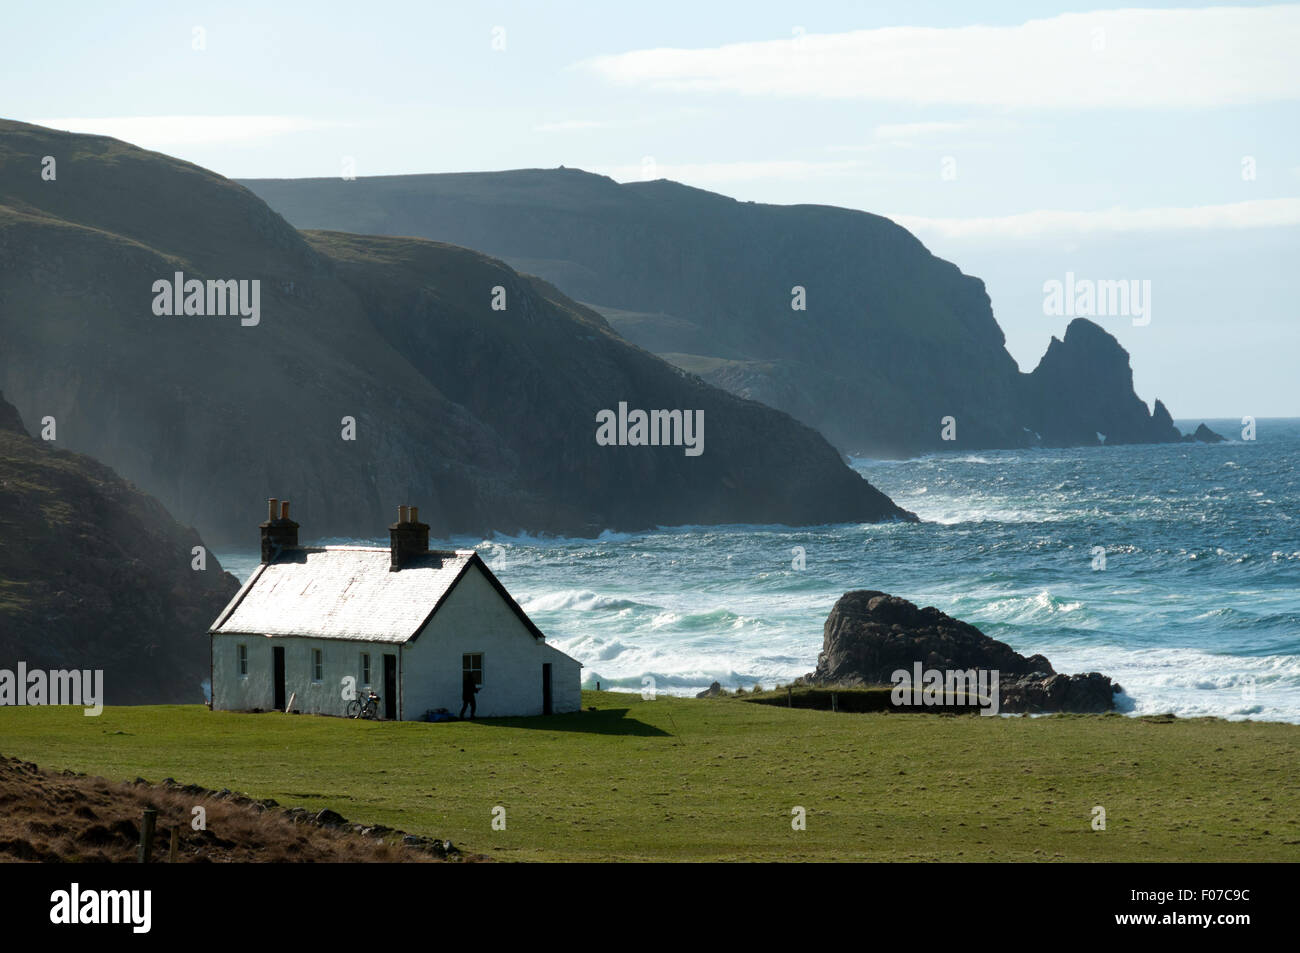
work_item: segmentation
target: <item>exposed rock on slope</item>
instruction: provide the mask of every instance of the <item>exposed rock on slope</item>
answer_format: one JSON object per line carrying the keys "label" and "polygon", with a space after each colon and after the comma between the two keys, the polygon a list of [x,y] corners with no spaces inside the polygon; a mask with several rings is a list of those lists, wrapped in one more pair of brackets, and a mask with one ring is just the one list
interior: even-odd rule
{"label": "exposed rock on slope", "polygon": [[[423,236],[479,249],[552,282],[567,294],[596,308],[629,340],[734,393],[769,404],[814,427],[844,451],[903,455],[935,449],[1030,446],[1035,430],[1046,444],[1096,443],[1099,430],[1113,443],[1178,440],[1178,432],[1156,420],[1133,392],[1125,351],[1099,327],[1100,340],[1074,329],[1028,385],[1007,350],[983,283],[933,255],[909,232],[881,216],[826,206],[779,206],[742,202],[665,180],[621,184],[577,169],[375,177],[359,179],[248,180],[246,184],[298,227]],[[1072,385],[1100,368],[1105,374],[1060,425],[1029,403],[1058,383]],[[940,420],[957,417],[956,441],[942,441]],[[804,289],[806,311],[792,310],[794,288]]]}
{"label": "exposed rock on slope", "polygon": [[[297,517],[323,536],[362,536],[388,521],[395,501],[418,501],[435,535],[519,531],[584,534],[678,523],[779,522],[795,524],[911,518],[847,467],[821,435],[781,413],[720,391],[621,339],[600,317],[547,286],[484,256],[417,239],[305,238],[248,190],[201,168],[113,140],[0,121],[0,385],[28,419],[56,416],[63,445],[103,460],[217,543],[245,542],[249,507],[268,497],[291,497]],[[681,447],[598,447],[595,414],[622,401],[634,409],[705,410],[704,455],[686,458]],[[260,322],[242,327],[239,316],[155,316],[153,283],[178,273],[199,281],[260,280]],[[58,158],[58,180],[41,180],[41,156]],[[495,287],[506,289],[506,310],[492,309]],[[355,421],[354,440],[344,440],[346,417]]]}
{"label": "exposed rock on slope", "polygon": [[1104,711],[1113,707],[1113,693],[1119,690],[1107,677],[1095,673],[1068,676],[1055,673],[1049,661],[1041,655],[1023,657],[1004,643],[988,637],[973,626],[949,616],[933,607],[920,608],[905,599],[874,590],[858,590],[845,593],[833,608],[824,625],[823,647],[815,670],[803,679],[809,683],[851,685],[890,684],[895,670],[912,673],[916,662],[925,670],[953,671],[974,669],[997,670],[1000,675],[1000,708],[1005,711]]}
{"label": "exposed rock on slope", "polygon": [[114,704],[203,702],[202,682],[209,678],[208,626],[240,586],[209,552],[205,571],[192,569],[192,548],[202,544],[197,533],[178,524],[158,502],[119,478],[108,468],[84,456],[57,449],[26,434],[13,407],[0,397],[0,667],[13,671],[21,660],[29,670],[103,669],[104,702]]}

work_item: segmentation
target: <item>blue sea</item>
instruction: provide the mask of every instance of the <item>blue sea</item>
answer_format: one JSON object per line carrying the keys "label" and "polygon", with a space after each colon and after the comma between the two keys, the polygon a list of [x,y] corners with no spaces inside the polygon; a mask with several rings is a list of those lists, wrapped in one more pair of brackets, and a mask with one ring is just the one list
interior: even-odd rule
{"label": "blue sea", "polygon": [[[443,539],[441,546],[475,547],[555,645],[584,663],[584,686],[639,691],[647,674],[662,693],[691,694],[718,680],[725,686],[772,685],[812,671],[821,646],[823,622],[838,597],[849,589],[878,589],[943,610],[1026,654],[1043,653],[1060,672],[1101,671],[1123,685],[1123,711],[1300,722],[1300,420],[1260,419],[1255,440],[1243,440],[1240,419],[1208,421],[1229,443],[941,453],[904,461],[853,460],[854,467],[896,502],[921,516],[923,524],[845,524],[796,529],[780,526],[674,527],[639,533],[604,533],[598,540],[510,537]],[[217,555],[243,580],[259,558],[250,550]],[[1180,421],[1185,432],[1200,421]]]}

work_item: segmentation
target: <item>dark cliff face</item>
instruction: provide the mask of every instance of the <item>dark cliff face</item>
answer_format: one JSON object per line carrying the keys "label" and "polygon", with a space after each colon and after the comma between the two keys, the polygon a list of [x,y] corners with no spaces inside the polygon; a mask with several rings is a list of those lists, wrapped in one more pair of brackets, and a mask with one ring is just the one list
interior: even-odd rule
{"label": "dark cliff face", "polygon": [[203,545],[196,531],[178,524],[157,501],[128,484],[108,468],[84,456],[59,450],[25,433],[14,407],[0,397],[0,667],[13,671],[21,660],[30,669],[103,669],[104,702],[109,704],[194,703],[203,701],[202,683],[209,677],[208,627],[240,587],[209,552],[204,570],[193,569],[193,547]]}
{"label": "dark cliff face", "polygon": [[[416,239],[377,247],[304,237],[248,190],[201,168],[113,140],[0,121],[0,385],[28,418],[56,417],[60,444],[106,462],[217,543],[248,543],[249,521],[266,497],[291,498],[306,533],[315,536],[372,536],[391,520],[391,507],[402,501],[420,504],[436,535],[521,531],[583,534],[679,523],[746,522],[810,523],[909,518],[843,464],[823,438],[775,410],[733,399],[611,334],[603,321],[557,292],[484,257]],[[679,447],[597,447],[595,413],[622,400],[658,408],[706,409],[705,454],[685,460]],[[260,322],[242,327],[240,316],[154,315],[153,283],[180,271],[186,279],[260,281]],[[41,157],[57,157],[57,180],[41,179]],[[507,310],[492,311],[492,287],[507,288]],[[345,417],[355,421],[354,440],[345,439]]]}
{"label": "dark cliff face", "polygon": [[[817,429],[842,451],[894,456],[942,449],[1031,446],[1035,430],[1052,444],[1096,443],[1099,430],[1112,442],[1170,440],[1170,428],[1151,424],[1151,415],[1133,392],[1127,355],[1111,337],[1094,341],[1076,328],[1036,375],[1022,375],[1007,350],[982,282],[931,254],[907,231],[880,216],[825,206],[774,206],[743,202],[664,180],[620,185],[605,177],[564,169],[384,177],[356,180],[251,180],[246,183],[297,226],[425,236],[480,249],[551,281],[572,298],[593,304],[625,338],[734,393],[775,406]],[[1091,378],[1090,400],[1035,408],[1031,403],[1058,386],[1078,389]],[[942,418],[956,417],[956,440],[942,440]],[[805,289],[807,310],[791,310],[793,287]]]}
{"label": "dark cliff face", "polygon": [[[518,275],[499,261],[462,248],[424,241],[323,232],[306,235],[361,301],[382,338],[494,433],[507,435],[522,486],[552,507],[590,519],[590,501],[600,500],[607,526],[642,527],[650,517],[662,525],[764,521],[794,524],[835,522],[857,512],[865,519],[913,519],[842,464],[833,448],[818,433],[760,404],[738,398],[679,371],[649,353],[627,346],[598,314],[580,306],[540,279]],[[631,408],[687,408],[704,412],[704,453],[692,457],[680,448],[598,446],[593,438],[597,410],[616,409],[621,401]],[[503,311],[485,310],[460,289],[503,288],[510,307]]]}
{"label": "dark cliff face", "polygon": [[1076,319],[1069,324],[1063,339],[1053,338],[1042,360],[1032,373],[1025,376],[1023,405],[1027,423],[1047,446],[1093,445],[1103,442],[1097,435],[1103,434],[1105,444],[1177,442],[1182,438],[1164,405],[1157,399],[1153,412],[1134,394],[1129,356],[1112,335],[1088,320]]}
{"label": "dark cliff face", "polygon": [[[842,450],[899,453],[954,447],[940,439],[941,417],[959,416],[956,446],[1020,445],[1027,439],[1013,412],[1017,369],[1004,344],[982,282],[932,255],[908,232],[883,217],[824,206],[774,206],[743,202],[663,180],[625,185],[577,170],[526,170],[518,172],[386,177],[338,183],[328,180],[251,180],[246,184],[298,226],[423,236],[479,249],[552,282],[572,298],[592,304],[627,339],[736,394],[776,406],[817,429]],[[793,310],[794,287],[804,288],[806,310]]]}

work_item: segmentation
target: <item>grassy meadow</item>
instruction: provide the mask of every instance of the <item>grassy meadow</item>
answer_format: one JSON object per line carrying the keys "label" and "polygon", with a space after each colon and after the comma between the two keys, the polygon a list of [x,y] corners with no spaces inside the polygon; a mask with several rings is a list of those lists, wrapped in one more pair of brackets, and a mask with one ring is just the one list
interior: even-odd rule
{"label": "grassy meadow", "polygon": [[[117,780],[166,778],[312,809],[330,808],[355,821],[450,839],[462,848],[502,860],[650,861],[775,860],[806,861],[1276,861],[1300,859],[1300,726],[1201,719],[1075,715],[999,718],[959,715],[830,712],[751,703],[734,698],[688,699],[586,691],[580,714],[433,724],[365,722],[310,716],[210,712],[200,706],[117,707],[87,718],[79,708],[0,708],[0,754]],[[794,807],[806,809],[806,830],[791,829]],[[1093,807],[1106,809],[1106,830],[1093,830]],[[505,808],[505,830],[493,830],[493,808]]]}

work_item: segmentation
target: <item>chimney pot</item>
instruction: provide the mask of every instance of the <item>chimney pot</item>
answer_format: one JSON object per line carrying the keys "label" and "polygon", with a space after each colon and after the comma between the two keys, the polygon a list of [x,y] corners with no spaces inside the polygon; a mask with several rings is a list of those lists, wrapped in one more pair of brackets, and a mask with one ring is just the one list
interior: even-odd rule
{"label": "chimney pot", "polygon": [[398,522],[390,526],[390,571],[398,571],[412,557],[428,553],[429,539],[429,526],[418,522],[418,507],[402,505],[399,507]]}
{"label": "chimney pot", "polygon": [[296,549],[298,545],[298,533],[299,525],[289,518],[289,500],[281,501],[271,497],[268,501],[268,519],[260,526],[261,534],[261,554],[263,563],[268,563],[274,560],[286,549]]}

